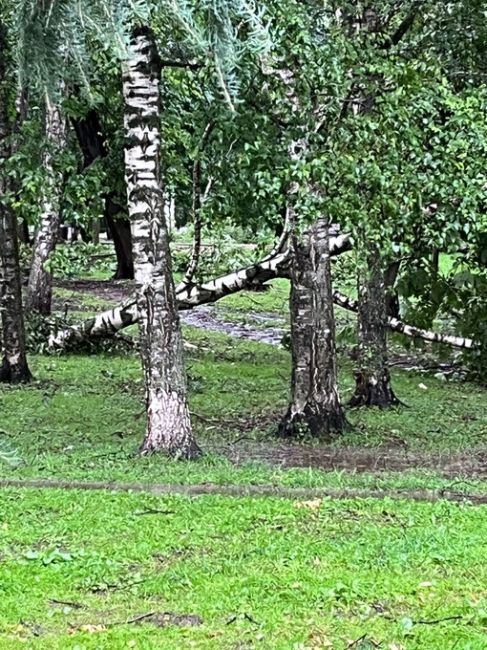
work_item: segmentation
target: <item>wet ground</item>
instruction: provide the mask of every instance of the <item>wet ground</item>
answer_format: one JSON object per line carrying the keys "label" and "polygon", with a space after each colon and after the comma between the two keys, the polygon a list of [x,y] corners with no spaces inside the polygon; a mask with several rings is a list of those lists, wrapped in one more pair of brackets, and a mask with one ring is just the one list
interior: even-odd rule
{"label": "wet ground", "polygon": [[[487,450],[479,450],[469,453],[462,452],[454,453],[443,452],[439,453],[412,452],[405,448],[395,448],[391,446],[369,447],[347,447],[335,448],[329,445],[317,446],[312,445],[280,444],[240,440],[236,443],[227,445],[223,450],[221,443],[212,450],[216,453],[223,454],[232,462],[238,465],[251,461],[261,462],[284,468],[313,468],[327,471],[344,470],[349,472],[378,474],[386,472],[402,472],[422,470],[429,471],[448,479],[487,479]],[[206,447],[209,452],[213,449]]]}

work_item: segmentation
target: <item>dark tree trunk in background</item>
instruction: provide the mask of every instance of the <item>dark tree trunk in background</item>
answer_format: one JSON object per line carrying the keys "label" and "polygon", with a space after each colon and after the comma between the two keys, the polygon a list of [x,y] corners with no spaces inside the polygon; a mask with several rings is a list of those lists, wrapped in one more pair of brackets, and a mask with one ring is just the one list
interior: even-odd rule
{"label": "dark tree trunk in background", "polygon": [[30,238],[28,225],[26,221],[22,220],[18,225],[18,241],[23,244],[29,245],[31,244],[31,240]]}
{"label": "dark tree trunk in background", "polygon": [[[130,221],[126,217],[118,216],[126,213],[126,199],[122,194],[118,195],[115,191],[105,194],[104,216],[113,241],[117,259],[117,266],[114,279],[133,279],[134,273]],[[79,145],[83,155],[85,169],[98,158],[106,158],[107,152],[99,116],[93,108],[84,118],[77,119],[73,122]]]}
{"label": "dark tree trunk in background", "polygon": [[384,277],[386,292],[386,310],[387,316],[394,318],[400,318],[400,308],[399,295],[395,288],[395,284],[400,270],[401,262],[397,261],[389,264],[385,272]]}
{"label": "dark tree trunk in background", "polygon": [[117,203],[117,197],[115,192],[111,192],[106,195],[105,200],[104,217],[114,243],[117,259],[117,268],[113,279],[133,279],[134,275],[134,269],[132,247],[132,240],[130,223],[129,219],[116,216],[124,212],[123,208]]}
{"label": "dark tree trunk in background", "polygon": [[34,311],[46,316],[51,313],[52,290],[52,275],[45,267],[50,255],[54,250],[56,246],[60,224],[60,210],[63,182],[63,173],[56,158],[65,148],[67,143],[67,125],[59,106],[53,105],[50,100],[46,97],[45,108],[45,127],[46,147],[43,158],[44,167],[46,174],[44,193],[41,202],[41,211],[40,222],[35,238],[26,299],[26,310],[30,312]]}
{"label": "dark tree trunk in background", "polygon": [[[27,363],[25,341],[18,248],[18,227],[15,215],[4,199],[8,189],[7,179],[0,175],[0,304],[1,338],[0,381],[15,383],[28,381],[32,378]],[[9,119],[9,86],[10,77],[8,68],[9,60],[6,28],[0,21],[0,159],[7,159],[10,154],[8,138],[11,134],[12,126]]]}
{"label": "dark tree trunk in background", "polygon": [[144,372],[147,419],[146,433],[141,449],[142,454],[161,452],[176,458],[195,458],[201,454],[192,432],[187,401],[187,387],[183,356],[183,343],[173,278],[167,226],[165,218],[160,166],[161,149],[160,136],[160,64],[152,32],[146,28],[134,30],[129,57],[126,63],[123,84],[125,107],[125,164],[129,215],[131,219],[141,354]]}
{"label": "dark tree trunk in background", "polygon": [[340,433],[346,428],[347,424],[338,393],[334,311],[329,240],[329,224],[324,220],[319,220],[300,239],[294,234],[292,238],[291,285],[290,297],[292,368],[291,403],[279,429],[279,435],[287,437],[296,437],[307,435],[326,440],[330,439],[334,433]]}
{"label": "dark tree trunk in background", "polygon": [[356,384],[354,393],[350,401],[350,406],[378,406],[383,408],[400,404],[392,389],[387,356],[387,332],[386,291],[380,253],[377,246],[373,245],[369,247],[367,265],[359,269],[358,276],[358,358],[355,376]]}

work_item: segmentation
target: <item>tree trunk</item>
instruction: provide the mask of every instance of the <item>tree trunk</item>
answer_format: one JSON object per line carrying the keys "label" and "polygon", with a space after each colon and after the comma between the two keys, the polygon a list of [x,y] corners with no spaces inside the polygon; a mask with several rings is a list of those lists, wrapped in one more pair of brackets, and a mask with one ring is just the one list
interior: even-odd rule
{"label": "tree trunk", "polygon": [[105,197],[105,203],[104,216],[109,230],[114,243],[117,259],[117,267],[114,275],[114,279],[134,279],[134,269],[132,249],[132,241],[130,221],[126,218],[116,216],[123,213],[123,208],[118,204],[115,192],[110,192]]}
{"label": "tree trunk", "polygon": [[400,315],[400,308],[399,295],[395,287],[401,264],[401,261],[397,261],[389,264],[385,272],[384,278],[386,290],[386,310],[387,316],[398,319]]}
{"label": "tree trunk", "polygon": [[67,133],[67,125],[61,113],[60,107],[52,104],[49,98],[46,97],[45,122],[46,150],[44,156],[44,166],[47,178],[45,191],[41,204],[41,213],[40,224],[36,234],[27,291],[26,306],[26,311],[35,311],[43,315],[49,315],[51,311],[52,289],[52,275],[45,267],[50,255],[54,251],[57,241],[60,224],[60,208],[63,180],[63,173],[55,157],[66,147]]}
{"label": "tree trunk", "polygon": [[290,302],[291,314],[292,381],[291,404],[279,428],[280,436],[298,437],[306,435],[329,440],[333,433],[340,433],[346,428],[347,424],[338,393],[333,299],[329,237],[329,223],[321,219],[316,222],[300,240],[293,234],[292,241],[291,286]]}
{"label": "tree trunk", "polygon": [[[7,204],[5,198],[8,188],[6,178],[0,175],[0,317],[2,326],[0,380],[13,383],[29,381],[31,377],[26,358],[25,341],[18,248],[18,227],[15,214]],[[11,134],[11,124],[9,120],[9,94],[7,70],[8,43],[5,25],[0,22],[0,100],[0,159],[7,159],[10,154],[8,138]]]}
{"label": "tree trunk", "polygon": [[[105,195],[105,201],[104,216],[113,241],[117,260],[117,267],[113,279],[133,279],[134,275],[130,221],[126,218],[118,215],[125,214],[124,200],[122,196],[118,196],[113,190]],[[103,132],[99,117],[96,111],[92,108],[84,118],[78,119],[73,122],[79,145],[83,155],[85,169],[98,158],[105,158],[107,154]]]}
{"label": "tree trunk", "polygon": [[365,406],[378,406],[384,408],[396,405],[400,403],[392,390],[387,355],[387,338],[386,331],[388,319],[387,314],[385,281],[381,261],[380,251],[376,245],[371,245],[368,256],[366,267],[359,269],[358,276],[358,361],[355,377],[356,382],[355,391],[350,401],[350,406],[354,407]]}
{"label": "tree trunk", "polygon": [[29,228],[27,223],[24,218],[18,225],[18,242],[26,245],[30,245],[31,243],[29,232]]}
{"label": "tree trunk", "polygon": [[152,33],[147,27],[134,30],[131,46],[131,53],[126,65],[123,83],[125,106],[125,164],[129,215],[131,219],[137,301],[139,317],[140,347],[145,379],[147,427],[140,453],[163,452],[176,458],[194,458],[202,454],[193,437],[188,409],[186,378],[183,357],[183,343],[172,274],[169,241],[164,212],[163,195],[160,173],[160,65]]}

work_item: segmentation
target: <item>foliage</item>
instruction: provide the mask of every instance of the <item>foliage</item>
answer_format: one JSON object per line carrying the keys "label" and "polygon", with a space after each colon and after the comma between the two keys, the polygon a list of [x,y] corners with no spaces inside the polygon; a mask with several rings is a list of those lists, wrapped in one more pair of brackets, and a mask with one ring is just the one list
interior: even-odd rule
{"label": "foliage", "polygon": [[56,278],[68,278],[81,277],[93,271],[95,266],[97,271],[106,273],[112,270],[114,261],[112,252],[104,245],[89,244],[82,242],[59,245],[51,255],[48,261],[48,269]]}

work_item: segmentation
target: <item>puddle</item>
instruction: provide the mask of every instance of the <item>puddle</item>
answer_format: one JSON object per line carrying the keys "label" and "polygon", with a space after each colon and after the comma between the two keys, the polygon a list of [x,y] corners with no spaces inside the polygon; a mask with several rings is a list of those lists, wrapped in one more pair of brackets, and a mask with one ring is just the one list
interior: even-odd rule
{"label": "puddle", "polygon": [[[190,310],[180,312],[181,319],[183,324],[188,325],[202,329],[223,333],[238,338],[279,346],[286,331],[283,327],[274,326],[266,326],[265,329],[256,328],[253,323],[237,323],[226,320],[223,320],[218,317],[214,306],[208,305],[201,305]],[[265,314],[261,313],[255,314],[252,312],[248,315],[252,319],[268,322],[273,321],[277,323],[282,323],[281,319],[272,314]]]}

